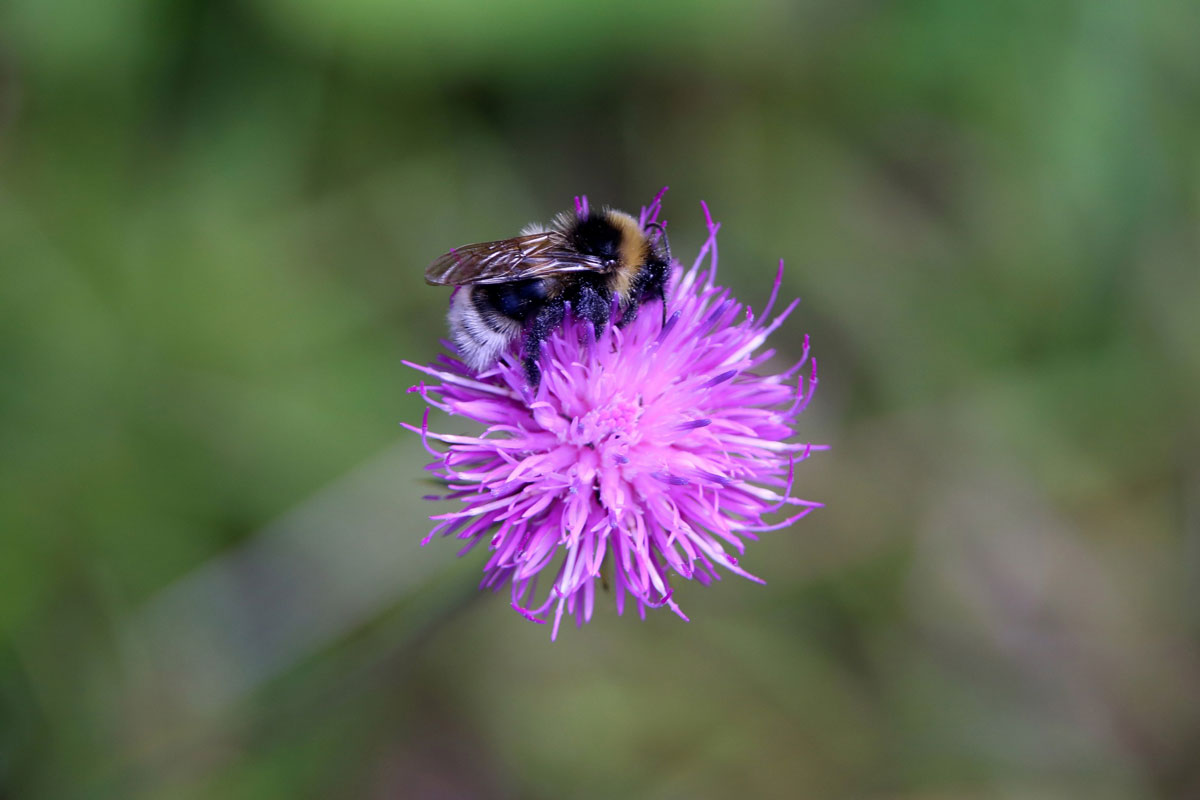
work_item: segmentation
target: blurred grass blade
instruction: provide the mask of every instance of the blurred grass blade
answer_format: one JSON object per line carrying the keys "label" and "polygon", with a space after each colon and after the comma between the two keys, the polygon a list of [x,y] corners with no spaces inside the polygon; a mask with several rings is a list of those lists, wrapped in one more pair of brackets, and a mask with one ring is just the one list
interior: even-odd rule
{"label": "blurred grass blade", "polygon": [[[202,714],[219,713],[276,676],[431,583],[451,562],[417,547],[425,517],[398,518],[397,492],[413,487],[422,476],[423,457],[406,442],[388,450],[314,496],[233,551],[209,561],[161,591],[137,613],[130,628],[129,642],[142,668],[166,681],[168,695],[187,709]],[[447,605],[461,601],[461,593],[441,597]]]}

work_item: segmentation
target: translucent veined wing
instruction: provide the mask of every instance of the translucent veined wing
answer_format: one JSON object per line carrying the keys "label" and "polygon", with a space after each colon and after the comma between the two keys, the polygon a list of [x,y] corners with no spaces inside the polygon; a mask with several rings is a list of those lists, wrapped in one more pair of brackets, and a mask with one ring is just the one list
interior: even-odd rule
{"label": "translucent veined wing", "polygon": [[571,272],[590,271],[603,271],[604,267],[601,259],[579,253],[568,247],[564,237],[559,231],[551,230],[498,241],[479,243],[456,248],[435,260],[425,271],[425,281],[434,285],[455,285],[504,283]]}

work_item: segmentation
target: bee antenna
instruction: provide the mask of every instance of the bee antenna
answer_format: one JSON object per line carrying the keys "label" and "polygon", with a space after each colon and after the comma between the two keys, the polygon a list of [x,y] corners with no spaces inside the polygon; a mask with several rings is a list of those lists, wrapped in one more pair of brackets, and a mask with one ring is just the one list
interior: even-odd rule
{"label": "bee antenna", "polygon": [[658,222],[647,222],[644,227],[648,229],[652,228],[657,230],[660,235],[659,237],[664,245],[668,263],[672,260],[669,240],[666,233],[665,225]]}

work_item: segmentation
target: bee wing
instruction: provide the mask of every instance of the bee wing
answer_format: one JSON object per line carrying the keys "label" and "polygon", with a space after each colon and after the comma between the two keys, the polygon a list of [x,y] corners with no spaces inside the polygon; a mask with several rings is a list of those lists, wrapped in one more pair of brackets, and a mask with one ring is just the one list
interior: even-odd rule
{"label": "bee wing", "polygon": [[428,284],[442,285],[495,284],[571,272],[604,270],[600,259],[578,253],[569,248],[562,234],[554,230],[530,234],[504,240],[467,245],[450,251],[436,260],[426,269],[425,279]]}

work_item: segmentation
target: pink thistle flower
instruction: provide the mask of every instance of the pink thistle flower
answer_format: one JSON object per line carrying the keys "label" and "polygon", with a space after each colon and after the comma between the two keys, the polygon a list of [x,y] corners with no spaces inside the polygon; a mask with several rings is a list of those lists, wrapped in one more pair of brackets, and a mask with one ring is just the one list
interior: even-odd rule
{"label": "pink thistle flower", "polygon": [[[687,621],[673,597],[670,573],[706,584],[719,579],[719,568],[763,584],[738,564],[747,540],[756,540],[759,533],[784,529],[822,504],[791,497],[796,465],[826,445],[792,443],[796,421],[817,387],[816,358],[810,360],[807,335],[799,362],[783,373],[757,373],[775,353],[763,345],[800,302],[796,300],[768,323],[783,277],[781,261],[768,304],[759,318],[714,282],[717,269],[717,225],[703,204],[709,235],[690,269],[673,263],[664,324],[652,306],[623,329],[610,325],[596,342],[590,323],[569,318],[542,346],[540,386],[530,389],[517,351],[507,352],[495,366],[475,375],[458,359],[440,355],[437,366],[407,365],[440,381],[413,387],[433,408],[486,425],[478,437],[431,433],[427,406],[421,426],[404,425],[420,435],[435,461],[427,467],[449,486],[445,498],[460,501],[462,508],[430,517],[436,524],[421,545],[441,534],[466,541],[461,556],[483,541],[491,549],[480,588],[510,585],[512,606],[528,619],[542,624],[553,611],[553,640],[565,610],[581,625],[592,617],[598,581],[607,587],[609,571],[619,615],[630,594],[644,620],[646,608],[666,606]],[[640,214],[640,224],[657,223],[664,189]],[[538,576],[555,566],[553,584],[542,598],[537,595]],[[796,512],[773,524],[766,518],[788,507]],[[432,448],[430,439],[446,445],[444,452]],[[586,209],[586,198],[576,198],[576,209]]]}

